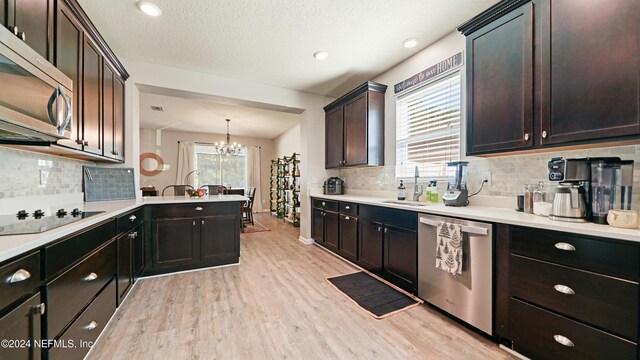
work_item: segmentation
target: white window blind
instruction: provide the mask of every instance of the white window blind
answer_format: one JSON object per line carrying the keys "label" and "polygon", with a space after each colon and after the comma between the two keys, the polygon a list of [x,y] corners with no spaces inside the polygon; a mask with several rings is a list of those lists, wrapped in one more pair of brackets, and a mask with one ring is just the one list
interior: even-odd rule
{"label": "white window blind", "polygon": [[460,159],[460,133],[461,95],[460,74],[457,72],[399,97],[396,102],[396,178],[409,178],[414,176],[415,166],[419,168],[421,177],[431,178],[446,177],[446,163]]}

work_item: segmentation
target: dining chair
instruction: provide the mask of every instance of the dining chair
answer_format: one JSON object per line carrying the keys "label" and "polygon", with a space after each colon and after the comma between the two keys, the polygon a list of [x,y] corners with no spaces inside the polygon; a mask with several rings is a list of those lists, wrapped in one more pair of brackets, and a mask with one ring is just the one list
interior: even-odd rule
{"label": "dining chair", "polygon": [[244,196],[245,194],[245,190],[243,189],[226,189],[224,193],[228,195],[233,195],[231,194],[240,195]]}
{"label": "dining chair", "polygon": [[221,185],[203,185],[199,188],[204,188],[208,189],[208,194],[211,195],[221,194],[225,192],[227,188],[225,186]]}
{"label": "dining chair", "polygon": [[243,222],[250,222],[254,226],[254,222],[252,210],[255,194],[256,188],[254,187],[249,187],[246,195],[249,199],[250,200],[244,202],[242,206],[242,210]]}
{"label": "dining chair", "polygon": [[169,185],[164,188],[162,192],[162,196],[164,196],[166,190],[172,188],[174,193],[173,195],[176,196],[184,196],[186,193],[186,189],[195,190],[192,186],[188,185]]}

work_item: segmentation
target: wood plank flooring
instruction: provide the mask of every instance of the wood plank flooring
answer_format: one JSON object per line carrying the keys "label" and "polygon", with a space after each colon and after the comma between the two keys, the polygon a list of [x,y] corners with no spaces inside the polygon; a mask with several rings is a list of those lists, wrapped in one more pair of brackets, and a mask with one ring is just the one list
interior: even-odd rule
{"label": "wood plank flooring", "polygon": [[92,350],[88,359],[380,359],[512,359],[510,355],[485,338],[463,327],[427,306],[422,305],[382,320],[376,320],[358,308],[328,284],[326,277],[355,272],[356,268],[314,245],[304,245],[298,241],[298,230],[265,214],[256,214],[257,218],[273,231],[241,235],[241,265],[140,280]]}

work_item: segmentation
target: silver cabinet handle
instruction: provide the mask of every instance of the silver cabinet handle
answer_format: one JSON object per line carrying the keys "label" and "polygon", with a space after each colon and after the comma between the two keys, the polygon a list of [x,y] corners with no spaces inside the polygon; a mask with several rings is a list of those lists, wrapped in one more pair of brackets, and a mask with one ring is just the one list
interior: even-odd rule
{"label": "silver cabinet handle", "polygon": [[13,30],[14,35],[17,36],[19,32],[19,30],[18,26],[14,26],[12,30]]}
{"label": "silver cabinet handle", "polygon": [[204,225],[205,223],[204,219],[203,221],[202,219],[201,224]]}
{"label": "silver cabinet handle", "polygon": [[134,233],[131,233],[127,236],[131,239],[134,239],[135,237]]}
{"label": "silver cabinet handle", "polygon": [[345,206],[345,210],[350,210],[350,206]]}
{"label": "silver cabinet handle", "polygon": [[547,138],[548,135],[546,131],[543,131],[542,133],[542,137],[545,138]]}
{"label": "silver cabinet handle", "polygon": [[526,133],[524,135],[524,140],[527,141],[529,140],[529,135],[530,134]]}
{"label": "silver cabinet handle", "polygon": [[381,232],[382,228],[379,226],[378,225],[377,231],[380,232]]}
{"label": "silver cabinet handle", "polygon": [[564,336],[560,335],[554,335],[554,340],[564,346],[569,347],[575,347],[574,343],[571,340]]}
{"label": "silver cabinet handle", "polygon": [[195,219],[192,224],[194,227],[196,224]]}
{"label": "silver cabinet handle", "polygon": [[26,270],[24,269],[20,269],[10,276],[7,283],[13,284],[11,283],[16,283],[24,281],[30,278],[31,274]]}
{"label": "silver cabinet handle", "polygon": [[575,294],[574,290],[569,287],[565,285],[559,284],[558,284],[554,286],[554,288],[555,290],[561,293],[569,295],[575,295]]}
{"label": "silver cabinet handle", "polygon": [[576,251],[576,248],[572,245],[568,243],[563,242],[559,242],[554,245],[557,249],[565,251]]}
{"label": "silver cabinet handle", "polygon": [[384,229],[384,233],[387,233],[388,232],[388,228],[385,227]]}
{"label": "silver cabinet handle", "polygon": [[24,32],[22,32],[17,35],[22,41],[26,41],[26,33]]}
{"label": "silver cabinet handle", "polygon": [[197,211],[201,211],[204,209],[201,207],[196,207],[195,210]]}
{"label": "silver cabinet handle", "polygon": [[42,315],[44,315],[46,311],[46,305],[43,303],[41,303],[37,305],[33,307],[32,306],[32,310],[41,314]]}
{"label": "silver cabinet handle", "polygon": [[344,219],[346,220],[350,220],[350,217],[349,216],[345,216]]}
{"label": "silver cabinet handle", "polygon": [[324,207],[326,204],[327,203],[323,202],[320,204]]}
{"label": "silver cabinet handle", "polygon": [[130,221],[134,221],[138,218],[134,215],[131,215],[129,218]]}
{"label": "silver cabinet handle", "polygon": [[89,282],[96,280],[98,277],[98,275],[96,273],[92,272],[90,274],[86,276],[83,280]]}
{"label": "silver cabinet handle", "polygon": [[95,329],[98,325],[96,321],[92,321],[87,325],[85,327],[86,330],[91,330]]}

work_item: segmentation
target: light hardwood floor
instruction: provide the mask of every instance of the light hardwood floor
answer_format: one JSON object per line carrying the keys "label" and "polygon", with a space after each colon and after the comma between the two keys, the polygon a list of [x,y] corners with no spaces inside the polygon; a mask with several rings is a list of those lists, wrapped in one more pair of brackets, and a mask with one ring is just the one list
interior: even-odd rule
{"label": "light hardwood floor", "polygon": [[314,245],[304,245],[297,240],[299,231],[265,214],[257,214],[257,218],[273,231],[241,235],[241,265],[140,280],[94,347],[89,359],[372,359],[508,359],[512,357],[485,338],[465,328],[425,305],[419,306],[382,320],[376,320],[358,308],[328,284],[324,278],[356,271],[355,267]]}

